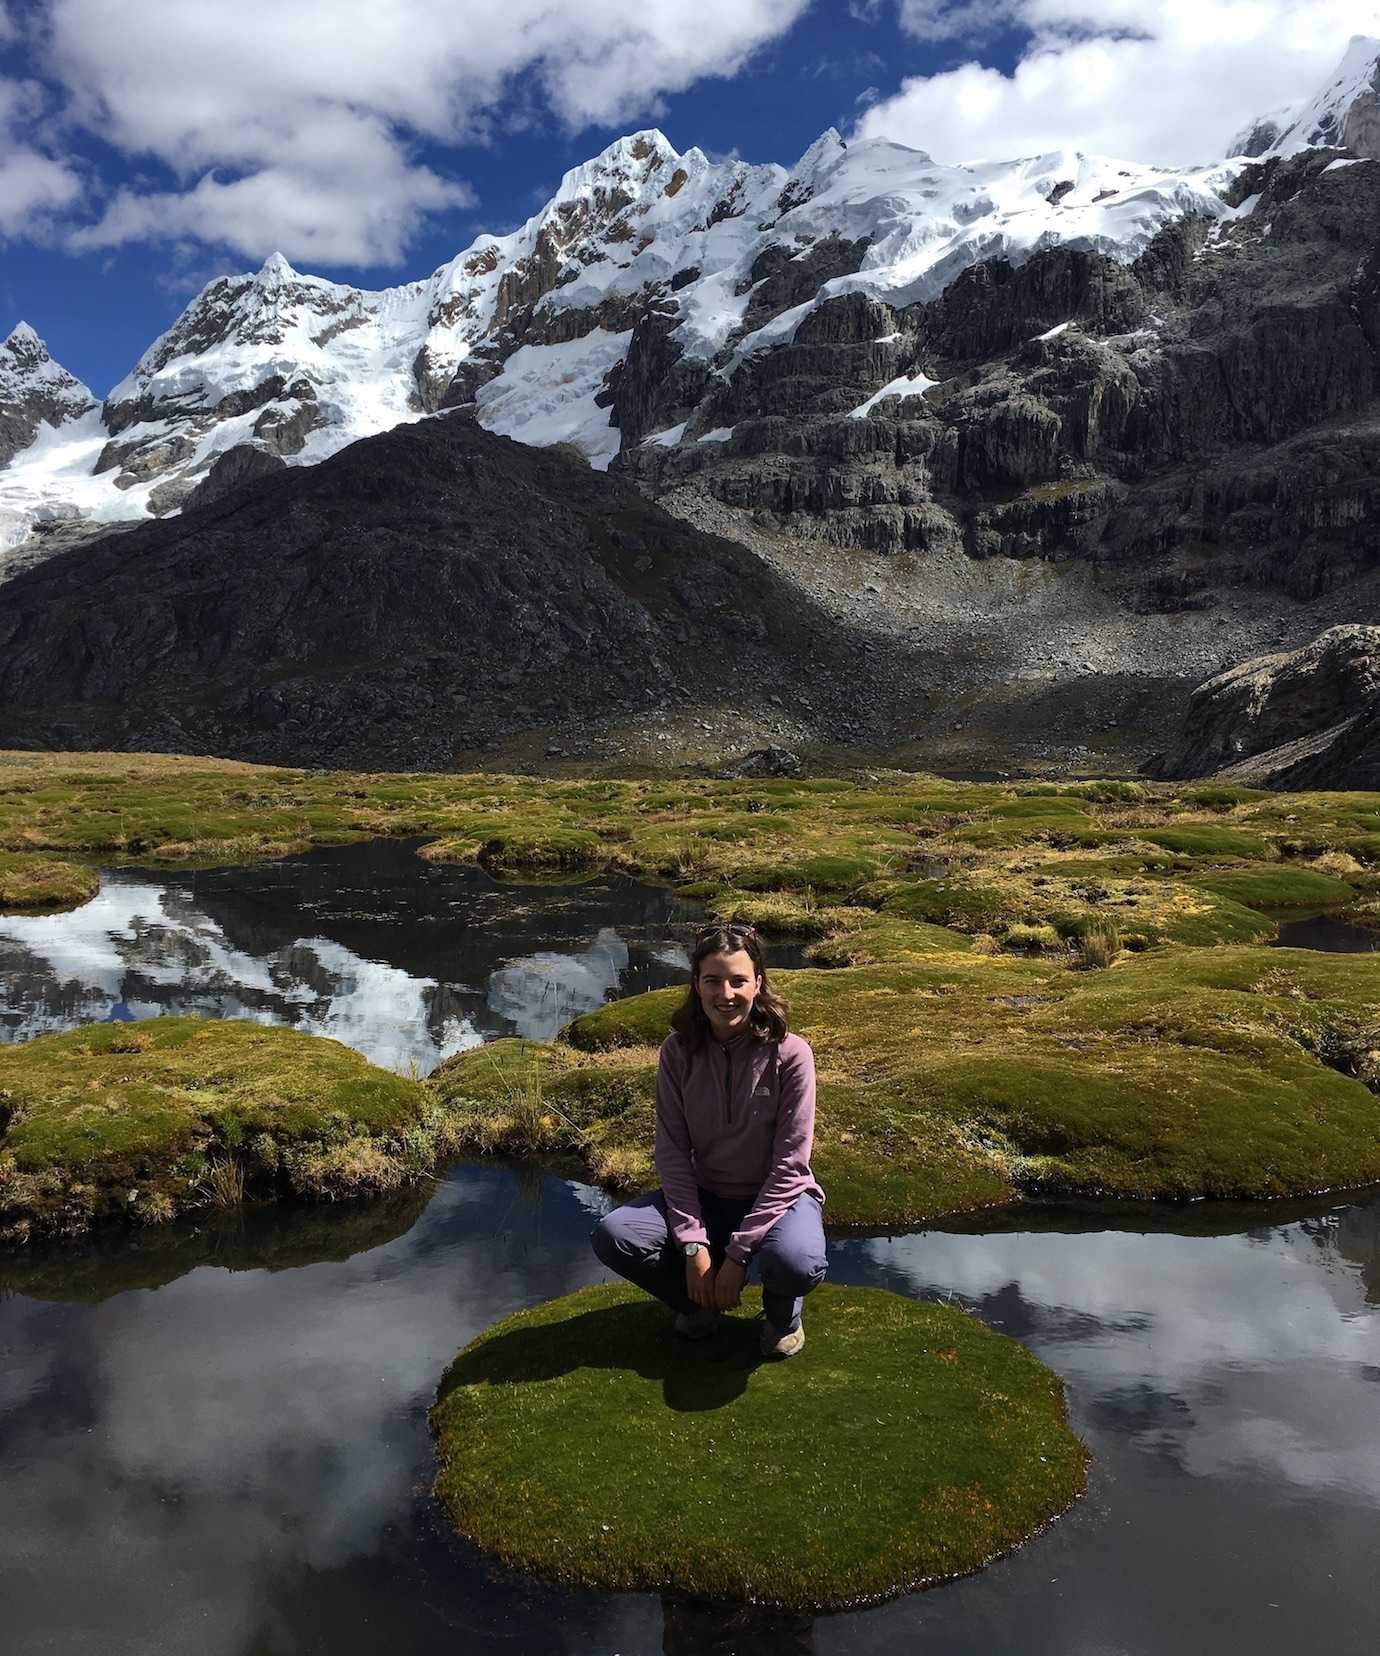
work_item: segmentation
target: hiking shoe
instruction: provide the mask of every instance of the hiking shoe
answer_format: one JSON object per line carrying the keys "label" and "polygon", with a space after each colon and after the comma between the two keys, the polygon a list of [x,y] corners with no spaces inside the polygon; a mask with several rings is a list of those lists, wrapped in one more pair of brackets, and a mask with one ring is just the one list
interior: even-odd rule
{"label": "hiking shoe", "polygon": [[696,1308],[693,1312],[676,1314],[674,1321],[674,1331],[677,1336],[692,1341],[703,1340],[717,1331],[721,1313],[716,1309]]}
{"label": "hiking shoe", "polygon": [[768,1322],[763,1323],[760,1342],[761,1354],[765,1357],[785,1359],[794,1356],[802,1349],[805,1342],[803,1320],[793,1332],[781,1332]]}

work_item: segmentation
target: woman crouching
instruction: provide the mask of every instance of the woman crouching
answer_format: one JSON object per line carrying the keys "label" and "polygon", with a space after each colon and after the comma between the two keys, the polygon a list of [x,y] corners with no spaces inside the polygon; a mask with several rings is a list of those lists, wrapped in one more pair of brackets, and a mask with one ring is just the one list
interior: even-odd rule
{"label": "woman crouching", "polygon": [[752,1261],[759,1265],[763,1294],[762,1355],[792,1357],[803,1347],[802,1298],[822,1281],[827,1268],[821,1212],[824,1197],[810,1169],[815,1109],[815,1072],[811,1047],[788,1030],[786,1005],[768,986],[763,949],[753,926],[734,924],[710,927],[697,937],[691,959],[691,982],[660,1051],[655,1110],[655,1164],[662,1186],[602,1218],[591,1237],[599,1261],[673,1307],[677,1333],[696,1339],[713,1332],[721,1312],[737,1304]]}

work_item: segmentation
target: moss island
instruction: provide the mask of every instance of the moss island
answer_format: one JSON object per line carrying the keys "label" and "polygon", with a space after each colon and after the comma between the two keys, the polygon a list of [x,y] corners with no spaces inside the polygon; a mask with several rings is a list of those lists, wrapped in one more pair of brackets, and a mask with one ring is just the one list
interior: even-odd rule
{"label": "moss island", "polygon": [[193,1206],[235,1207],[249,1195],[287,1193],[327,1199],[395,1191],[454,1147],[442,1107],[421,1084],[383,1071],[334,1041],[246,1022],[161,1017],[132,1024],[98,1024],[0,1049],[0,1240],[24,1240],[35,1233],[79,1234],[95,1219],[118,1215],[158,1224]]}
{"label": "moss island", "polygon": [[[1380,1180],[1380,955],[1339,956],[1270,947],[1280,916],[1329,910],[1380,925],[1380,794],[1275,794],[1217,785],[1097,781],[971,784],[891,772],[862,779],[572,778],[311,773],[164,756],[5,754],[0,767],[0,906],[72,903],[90,893],[93,860],[229,862],[388,835],[429,835],[422,857],[476,863],[502,878],[572,877],[611,868],[673,884],[712,915],[752,918],[767,935],[806,940],[806,969],[777,975],[820,1065],[817,1165],[833,1224],[896,1226],[1036,1195],[1249,1199],[1294,1196]],[[397,1081],[398,1117],[365,1124],[365,1136],[414,1135],[385,1159],[404,1171],[455,1147],[582,1166],[618,1190],[649,1182],[654,1055],[676,993],[663,991],[614,1004],[577,1022],[553,1043],[499,1042],[449,1060],[426,1085]],[[40,1168],[22,1139],[53,1072],[46,1038],[0,1055],[0,1092],[29,1100],[20,1112],[0,1095],[0,1199],[22,1179],[34,1212],[40,1177],[50,1212],[115,1211],[120,1184],[91,1170],[135,1171],[120,1119],[147,1119],[139,1099],[95,1115]],[[168,1167],[188,1153],[230,1163],[262,1191],[311,1189],[292,1158],[262,1167],[248,1152],[258,1127],[233,1142],[217,1132],[217,1093],[193,1081],[169,1122]],[[244,1075],[268,1073],[273,1053],[242,1035]],[[132,1215],[166,1217],[163,1202],[127,1197],[154,1187],[146,1176],[123,1197]],[[180,1172],[183,1204],[209,1199],[197,1167]],[[330,1146],[342,1131],[302,1120],[302,1144]]]}
{"label": "moss island", "polygon": [[1061,1381],[1021,1346],[958,1310],[873,1289],[823,1287],[810,1298],[811,1346],[789,1365],[761,1361],[753,1319],[730,1315],[714,1338],[693,1346],[670,1339],[665,1310],[624,1284],[587,1290],[509,1317],[461,1351],[444,1380],[432,1416],[441,1468],[436,1489],[460,1532],[508,1562],[560,1580],[611,1589],[659,1590],[823,1610],[871,1600],[971,1571],[1022,1541],[1066,1508],[1084,1488],[1085,1451],[1067,1427]]}

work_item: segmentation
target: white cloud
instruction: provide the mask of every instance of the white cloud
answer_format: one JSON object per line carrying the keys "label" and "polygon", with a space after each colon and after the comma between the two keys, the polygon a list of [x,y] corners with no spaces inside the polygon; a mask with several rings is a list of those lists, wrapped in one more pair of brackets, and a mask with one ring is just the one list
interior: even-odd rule
{"label": "white cloud", "polygon": [[308,155],[263,164],[256,170],[232,179],[207,173],[188,190],[159,192],[118,191],[99,222],[72,233],[70,243],[78,249],[113,246],[129,241],[222,242],[256,257],[281,249],[304,262],[365,265],[397,262],[426,212],[471,204],[474,195],[464,183],[442,179],[430,169],[408,165],[397,146],[381,136],[374,144],[365,125],[345,120],[339,167],[313,163]]}
{"label": "white cloud", "polygon": [[0,238],[37,233],[52,214],[71,205],[81,194],[81,181],[70,167],[22,146],[7,152],[0,160]]}
{"label": "white cloud", "polygon": [[[22,128],[40,120],[44,100],[41,88],[31,81],[0,79],[0,238],[41,233],[51,215],[73,204],[82,195],[81,179],[73,167],[25,143],[19,135]],[[0,6],[0,45],[5,43],[13,26]]]}
{"label": "white cloud", "polygon": [[1011,76],[972,60],[944,73],[907,79],[899,93],[867,110],[858,123],[859,136],[892,138],[951,161],[1041,153],[1064,146],[1148,161],[1183,163],[1216,158],[1251,116],[1309,98],[1339,61],[1352,34],[1380,33],[1380,5],[1373,0],[960,0],[900,0],[900,21],[917,40],[978,39],[1002,22],[1028,31],[1030,44]]}
{"label": "white cloud", "polygon": [[502,122],[515,77],[525,75],[566,127],[618,123],[656,109],[660,98],[708,76],[735,75],[755,50],[790,27],[808,0],[643,0],[633,9],[622,0],[467,0],[464,6],[414,0],[246,0],[52,0],[47,67],[71,95],[71,116],[128,156],[156,158],[174,171],[179,186],[159,192],[124,188],[77,244],[94,247],[158,237],[224,242],[255,258],[280,247],[291,258],[366,264],[397,262],[423,214],[470,203],[467,187],[416,161],[419,139],[446,145],[488,140]]}
{"label": "white cloud", "polygon": [[916,39],[934,41],[957,38],[971,41],[985,37],[997,28],[1015,21],[1021,9],[1021,0],[961,0],[961,4],[949,0],[901,0],[899,17],[902,29]]}

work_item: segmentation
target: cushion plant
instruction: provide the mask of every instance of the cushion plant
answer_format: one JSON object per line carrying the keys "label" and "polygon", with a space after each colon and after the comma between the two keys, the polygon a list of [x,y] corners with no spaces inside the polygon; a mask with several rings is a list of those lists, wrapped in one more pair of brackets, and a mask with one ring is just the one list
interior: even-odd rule
{"label": "cushion plant", "polygon": [[446,1375],[431,1417],[441,1465],[436,1490],[461,1533],[508,1562],[567,1582],[824,1608],[860,1603],[971,1571],[1028,1537],[1069,1505],[1085,1484],[1085,1451],[1067,1427],[1061,1381],[1022,1347],[953,1307],[914,1301],[882,1290],[823,1286],[809,1301],[810,1344],[788,1365],[759,1359],[755,1321],[744,1311],[726,1318],[717,1335],[694,1346],[672,1339],[665,1308],[624,1284],[589,1289],[506,1318],[463,1349]]}

